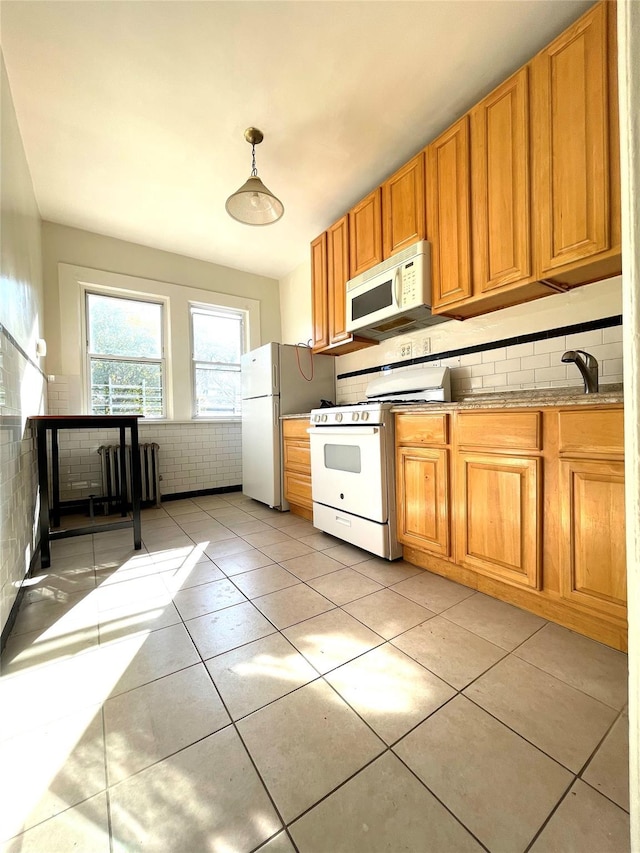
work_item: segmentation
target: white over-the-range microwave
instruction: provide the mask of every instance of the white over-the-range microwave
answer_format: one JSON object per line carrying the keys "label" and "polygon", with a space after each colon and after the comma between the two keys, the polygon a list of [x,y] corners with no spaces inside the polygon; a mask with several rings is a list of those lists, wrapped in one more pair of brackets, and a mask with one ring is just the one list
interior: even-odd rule
{"label": "white over-the-range microwave", "polygon": [[363,337],[379,341],[442,322],[451,318],[433,315],[431,311],[431,269],[430,244],[426,241],[420,241],[347,282],[346,291],[346,329]]}

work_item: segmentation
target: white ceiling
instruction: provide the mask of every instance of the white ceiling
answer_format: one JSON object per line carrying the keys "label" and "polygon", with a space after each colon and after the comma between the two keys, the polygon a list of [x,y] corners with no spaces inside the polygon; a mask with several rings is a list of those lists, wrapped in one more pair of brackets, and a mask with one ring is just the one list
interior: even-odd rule
{"label": "white ceiling", "polygon": [[[370,0],[221,2],[100,0],[3,0],[0,6],[3,51],[38,205],[44,219],[280,279],[307,258],[310,241],[590,6],[590,0]],[[250,124],[262,129],[266,139],[256,150],[258,174],[286,206],[282,221],[255,229],[232,221],[224,210],[225,199],[249,176],[251,151],[242,134]]]}

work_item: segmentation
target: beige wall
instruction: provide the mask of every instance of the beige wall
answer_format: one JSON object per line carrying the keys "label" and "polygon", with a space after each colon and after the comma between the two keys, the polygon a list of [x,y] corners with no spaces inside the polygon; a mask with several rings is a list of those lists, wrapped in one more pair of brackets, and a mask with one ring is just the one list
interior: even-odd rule
{"label": "beige wall", "polygon": [[0,411],[2,422],[2,453],[0,457],[0,480],[2,492],[0,503],[0,630],[4,629],[16,599],[19,585],[28,569],[34,552],[36,537],[34,532],[37,494],[36,458],[33,441],[26,423],[28,416],[43,413],[45,384],[35,353],[35,342],[42,336],[43,296],[41,266],[40,219],[13,105],[4,62],[0,53],[1,100],[0,158],[1,190],[0,226],[2,235],[0,257],[0,350],[1,354]]}
{"label": "beige wall", "polygon": [[295,269],[281,281],[279,286],[282,336],[282,343],[294,344],[301,343],[309,343],[312,339],[311,269],[309,260]]}
{"label": "beige wall", "polygon": [[261,342],[280,341],[281,330],[278,282],[274,279],[256,275],[101,235],[49,222],[43,222],[42,229],[46,322],[46,332],[49,348],[48,372],[54,374],[63,372],[60,358],[62,329],[58,280],[58,263],[63,263],[184,286],[197,289],[260,300]]}

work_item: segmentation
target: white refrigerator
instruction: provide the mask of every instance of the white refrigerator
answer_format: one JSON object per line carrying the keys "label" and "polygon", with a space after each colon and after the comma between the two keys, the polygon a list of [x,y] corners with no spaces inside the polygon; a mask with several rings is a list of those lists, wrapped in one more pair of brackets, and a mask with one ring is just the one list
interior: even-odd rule
{"label": "white refrigerator", "polygon": [[289,508],[283,494],[281,415],[306,413],[320,406],[322,399],[334,401],[335,387],[334,357],[315,355],[306,347],[270,343],[241,356],[242,443],[243,494],[270,506],[285,510]]}

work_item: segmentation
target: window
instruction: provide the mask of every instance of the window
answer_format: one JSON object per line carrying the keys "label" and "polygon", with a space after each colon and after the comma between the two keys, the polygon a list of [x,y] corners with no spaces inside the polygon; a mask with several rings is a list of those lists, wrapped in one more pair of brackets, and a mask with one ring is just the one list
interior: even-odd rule
{"label": "window", "polygon": [[165,372],[163,338],[163,306],[162,302],[146,301],[86,292],[87,348],[89,393],[89,409],[92,414],[140,414],[150,418],[162,418],[165,414]]}
{"label": "window", "polygon": [[238,415],[241,407],[240,388],[240,358],[245,349],[244,312],[223,309],[210,306],[191,304],[192,366],[194,417],[214,417]]}

